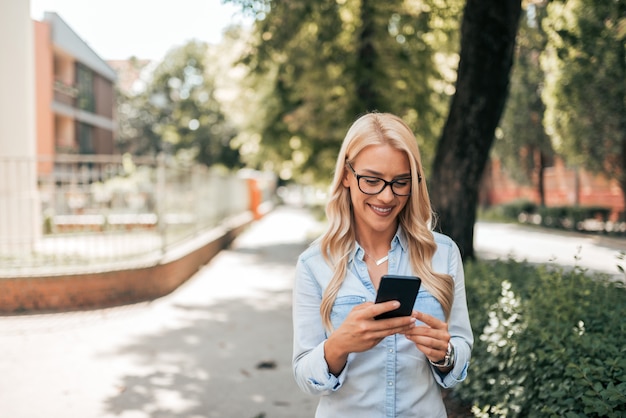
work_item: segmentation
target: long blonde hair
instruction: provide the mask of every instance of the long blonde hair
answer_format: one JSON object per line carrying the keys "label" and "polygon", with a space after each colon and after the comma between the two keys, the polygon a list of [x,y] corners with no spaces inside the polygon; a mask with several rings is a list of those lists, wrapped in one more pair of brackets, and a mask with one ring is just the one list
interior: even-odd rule
{"label": "long blonde hair", "polygon": [[[422,279],[422,284],[441,303],[447,320],[452,307],[454,292],[454,284],[450,275],[435,273],[432,268],[432,259],[437,247],[431,229],[434,219],[423,171],[419,149],[413,131],[396,115],[385,113],[368,113],[356,120],[347,132],[338,156],[328,204],[326,210],[328,228],[320,240],[322,254],[334,273],[323,295],[320,310],[324,326],[331,333],[333,328],[330,318],[331,311],[339,290],[346,276],[348,259],[355,247],[355,232],[349,191],[342,183],[345,173],[347,161],[352,162],[361,151],[368,146],[386,144],[406,153],[410,163],[412,178],[412,192],[406,205],[399,216],[399,222],[406,235],[412,271]],[[421,176],[421,183],[417,176]]]}

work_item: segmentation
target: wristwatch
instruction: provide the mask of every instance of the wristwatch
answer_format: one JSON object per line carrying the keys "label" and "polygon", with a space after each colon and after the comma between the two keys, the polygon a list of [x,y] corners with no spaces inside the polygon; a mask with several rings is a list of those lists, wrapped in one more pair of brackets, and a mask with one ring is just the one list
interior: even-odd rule
{"label": "wristwatch", "polygon": [[441,360],[437,362],[434,362],[429,359],[429,362],[433,365],[440,368],[446,368],[451,367],[454,363],[454,347],[449,341],[446,353],[444,359]]}

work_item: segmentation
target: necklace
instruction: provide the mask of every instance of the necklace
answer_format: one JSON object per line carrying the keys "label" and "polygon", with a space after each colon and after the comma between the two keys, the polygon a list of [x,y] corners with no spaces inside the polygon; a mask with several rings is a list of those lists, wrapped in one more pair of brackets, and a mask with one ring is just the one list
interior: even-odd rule
{"label": "necklace", "polygon": [[376,265],[378,266],[387,261],[388,259],[388,255],[385,255],[385,256],[377,260],[373,258],[368,254],[366,252],[366,256],[375,262]]}

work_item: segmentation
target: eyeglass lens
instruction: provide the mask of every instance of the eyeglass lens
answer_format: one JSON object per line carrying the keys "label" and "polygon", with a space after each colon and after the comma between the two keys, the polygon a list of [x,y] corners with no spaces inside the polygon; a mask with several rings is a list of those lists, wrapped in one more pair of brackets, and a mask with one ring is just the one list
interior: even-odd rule
{"label": "eyeglass lens", "polygon": [[382,192],[387,185],[390,186],[394,194],[399,195],[409,195],[411,191],[411,178],[398,179],[388,182],[382,179],[376,177],[364,176],[358,175],[358,186],[361,191],[366,194],[377,194]]}

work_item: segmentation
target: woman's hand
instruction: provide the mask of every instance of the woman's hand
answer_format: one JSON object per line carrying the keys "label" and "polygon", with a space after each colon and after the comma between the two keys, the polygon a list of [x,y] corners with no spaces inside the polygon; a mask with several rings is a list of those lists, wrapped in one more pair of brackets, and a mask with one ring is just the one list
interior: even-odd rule
{"label": "woman's hand", "polygon": [[375,304],[371,302],[367,302],[354,307],[343,322],[329,337],[325,343],[324,352],[331,373],[338,375],[344,368],[349,353],[367,351],[376,345],[387,336],[398,333],[407,334],[414,326],[416,319],[410,316],[377,320],[373,318],[382,313],[390,311],[399,307],[399,302],[395,301]]}
{"label": "woman's hand", "polygon": [[412,317],[424,323],[424,325],[420,325],[413,327],[403,334],[412,341],[419,350],[423,352],[430,361],[434,362],[438,362],[444,359],[448,348],[448,344],[450,340],[450,336],[447,323],[440,320],[430,315],[420,312],[414,311]]}

